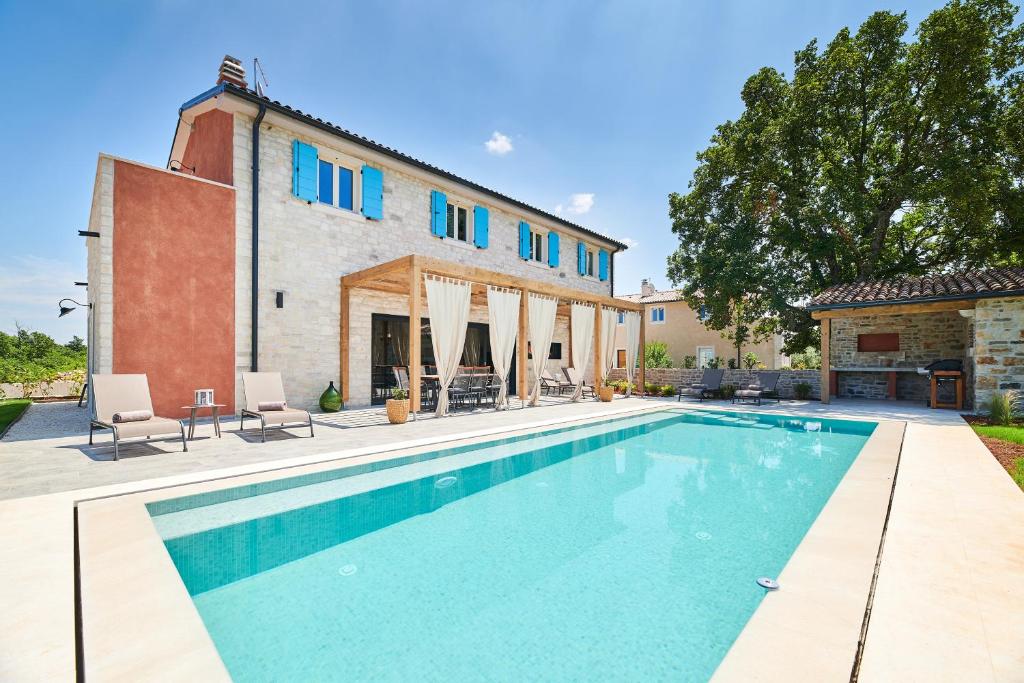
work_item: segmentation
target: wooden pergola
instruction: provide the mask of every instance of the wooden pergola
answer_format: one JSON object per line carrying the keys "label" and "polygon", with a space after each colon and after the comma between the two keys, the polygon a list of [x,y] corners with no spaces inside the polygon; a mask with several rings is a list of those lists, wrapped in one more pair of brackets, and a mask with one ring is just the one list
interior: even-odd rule
{"label": "wooden pergola", "polygon": [[835,318],[845,318],[869,316],[911,314],[974,309],[977,305],[975,300],[967,298],[925,302],[897,302],[881,304],[868,304],[861,306],[840,306],[832,308],[823,308],[811,311],[811,317],[820,321],[821,351],[821,403],[830,403],[831,385],[830,347],[831,327],[831,320]]}
{"label": "wooden pergola", "polygon": [[572,301],[594,304],[595,312],[593,356],[595,371],[602,365],[601,328],[602,311],[604,307],[640,312],[640,324],[638,392],[642,394],[645,381],[644,345],[646,324],[642,304],[561,286],[523,278],[431,257],[409,255],[341,277],[341,335],[340,350],[342,393],[344,401],[348,402],[351,372],[349,335],[350,295],[353,289],[366,289],[407,296],[409,316],[409,389],[411,410],[420,410],[421,363],[420,326],[412,323],[421,319],[425,294],[424,274],[428,274],[456,279],[471,283],[472,305],[486,305],[488,285],[521,291],[517,343],[517,386],[521,397],[525,395],[527,383],[527,352],[528,302],[530,292],[559,298],[558,315],[567,316]]}

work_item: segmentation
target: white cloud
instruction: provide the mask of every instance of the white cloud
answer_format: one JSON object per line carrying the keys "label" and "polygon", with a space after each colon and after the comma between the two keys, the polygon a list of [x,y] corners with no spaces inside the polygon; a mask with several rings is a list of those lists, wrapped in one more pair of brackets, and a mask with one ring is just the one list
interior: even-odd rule
{"label": "white cloud", "polygon": [[560,214],[563,212],[564,208],[562,204],[558,204],[555,208],[555,212],[556,214]]}
{"label": "white cloud", "polygon": [[[570,196],[568,206],[563,209],[569,213],[576,214],[585,214],[589,212],[593,206],[595,197],[594,193],[577,193]],[[560,204],[555,210],[560,212],[563,207]]]}
{"label": "white cloud", "polygon": [[629,248],[635,248],[639,243],[635,240],[631,238],[627,237],[622,237],[617,239],[624,244]]}
{"label": "white cloud", "polygon": [[73,286],[74,280],[85,280],[85,268],[57,260],[34,256],[17,256],[5,258],[0,268],[0,289],[3,293],[0,303],[0,330],[10,333],[14,332],[16,323],[27,329],[45,332],[60,342],[68,341],[75,334],[85,338],[87,317],[84,311],[74,313],[63,318],[57,318],[57,303],[61,298],[70,297],[84,302],[86,297],[85,288]]}
{"label": "white cloud", "polygon": [[494,131],[490,139],[485,142],[485,148],[490,153],[499,156],[503,156],[513,151],[514,147],[510,138],[498,131]]}

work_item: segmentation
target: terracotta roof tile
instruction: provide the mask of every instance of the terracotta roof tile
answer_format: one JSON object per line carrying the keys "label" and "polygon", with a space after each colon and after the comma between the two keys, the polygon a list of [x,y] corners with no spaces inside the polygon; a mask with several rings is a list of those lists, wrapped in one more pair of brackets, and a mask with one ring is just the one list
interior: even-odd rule
{"label": "terracotta roof tile", "polygon": [[664,303],[684,300],[682,294],[676,290],[667,290],[665,291],[659,291],[647,296],[638,293],[634,294],[619,295],[618,298],[637,303],[642,303],[646,304],[653,303]]}
{"label": "terracotta roof tile", "polygon": [[870,281],[861,281],[830,287],[812,299],[807,308],[815,309],[864,304],[902,303],[941,298],[980,298],[1002,295],[1024,295],[1024,267],[1006,267],[986,270]]}

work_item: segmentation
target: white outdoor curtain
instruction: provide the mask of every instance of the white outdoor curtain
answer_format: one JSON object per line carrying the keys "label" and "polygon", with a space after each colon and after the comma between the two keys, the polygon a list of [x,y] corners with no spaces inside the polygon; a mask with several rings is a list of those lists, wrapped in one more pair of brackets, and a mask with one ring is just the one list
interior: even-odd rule
{"label": "white outdoor curtain", "polygon": [[604,308],[602,310],[601,347],[603,354],[603,361],[602,366],[599,370],[598,384],[602,385],[614,363],[615,354],[614,341],[618,312],[616,309]]}
{"label": "white outdoor curtain", "polygon": [[500,379],[500,387],[496,402],[496,407],[499,411],[507,406],[507,380],[511,365],[518,329],[518,318],[521,296],[521,291],[489,286],[487,291],[488,303],[489,332],[492,362],[496,373]]}
{"label": "white outdoor curtain", "polygon": [[531,366],[534,373],[534,382],[530,395],[530,402],[533,406],[538,403],[541,391],[541,376],[545,368],[549,354],[554,330],[558,299],[531,293],[529,299],[528,313],[529,323],[529,340],[532,351]]}
{"label": "white outdoor curtain", "polygon": [[583,393],[583,386],[585,379],[584,372],[593,347],[595,312],[593,306],[574,302],[571,307],[572,354],[572,364],[576,371],[576,384],[571,398],[573,402],[579,401]]}
{"label": "white outdoor curtain", "polygon": [[629,311],[625,313],[626,353],[626,369],[627,383],[626,396],[630,396],[638,358],[640,329],[641,321],[639,312]]}
{"label": "white outdoor curtain", "polygon": [[[448,405],[448,389],[458,370],[464,347],[470,308],[471,287],[469,283],[430,275],[425,275],[427,300],[433,351],[440,386],[437,404],[436,416],[441,417],[446,414]],[[419,358],[412,361],[419,362]]]}

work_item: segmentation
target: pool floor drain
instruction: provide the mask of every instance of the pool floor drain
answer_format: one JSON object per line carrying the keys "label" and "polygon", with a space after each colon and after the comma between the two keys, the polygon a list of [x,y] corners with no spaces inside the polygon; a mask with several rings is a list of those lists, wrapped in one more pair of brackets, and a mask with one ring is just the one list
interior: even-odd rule
{"label": "pool floor drain", "polygon": [[712,539],[712,535],[706,531],[696,532],[695,536],[698,540],[705,541]]}
{"label": "pool floor drain", "polygon": [[357,571],[356,565],[352,564],[348,564],[339,568],[338,573],[343,576],[349,576],[354,575]]}
{"label": "pool floor drain", "polygon": [[756,580],[758,585],[770,591],[778,590],[780,586],[776,580],[769,577],[761,577]]}

